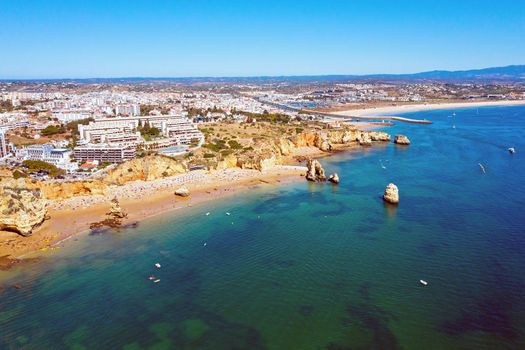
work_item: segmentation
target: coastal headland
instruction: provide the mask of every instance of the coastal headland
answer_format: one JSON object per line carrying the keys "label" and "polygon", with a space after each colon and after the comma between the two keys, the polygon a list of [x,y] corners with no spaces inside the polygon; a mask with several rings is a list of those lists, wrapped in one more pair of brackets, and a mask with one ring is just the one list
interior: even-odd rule
{"label": "coastal headland", "polygon": [[[388,134],[371,130],[378,127],[377,123],[360,122],[346,126],[342,129],[324,130],[315,129],[291,131],[291,128],[280,129],[270,128],[263,132],[267,137],[255,137],[261,130],[242,130],[238,125],[219,126],[204,131],[210,140],[217,140],[215,133],[228,131],[239,136],[238,145],[246,146],[245,140],[249,140],[250,147],[239,147],[239,151],[209,159],[210,149],[195,150],[190,159],[176,159],[164,156],[155,156],[145,159],[141,158],[123,163],[111,171],[102,179],[94,179],[87,181],[28,181],[28,189],[41,191],[48,200],[46,219],[41,225],[36,225],[31,235],[25,237],[13,232],[0,231],[0,255],[3,259],[0,268],[9,268],[20,259],[48,254],[61,247],[62,243],[76,234],[89,232],[92,224],[103,219],[110,207],[110,199],[117,198],[128,215],[123,222],[123,226],[134,224],[145,218],[172,210],[187,208],[206,201],[218,199],[258,186],[265,186],[300,180],[305,173],[304,161],[310,158],[318,158],[351,148],[369,146],[374,142],[391,141]],[[495,102],[431,104],[384,107],[336,112],[342,115],[353,115],[372,116],[413,111],[524,104],[524,101],[501,101]],[[192,193],[188,198],[174,196],[174,191],[183,185]],[[187,165],[191,160],[195,164],[203,164],[203,169],[190,171]],[[1,176],[8,178],[12,175],[4,169]]]}
{"label": "coastal headland", "polygon": [[[188,157],[178,159],[160,155],[152,155],[125,162],[110,171],[102,178],[79,181],[38,181],[27,179],[12,180],[9,170],[3,169],[4,183],[35,193],[48,201],[46,220],[35,226],[33,231],[24,237],[14,232],[0,232],[0,256],[4,257],[3,268],[8,268],[20,259],[49,254],[62,246],[65,241],[76,234],[89,232],[93,224],[104,219],[111,206],[111,199],[116,198],[128,215],[122,222],[122,226],[134,225],[142,219],[172,210],[187,208],[206,201],[217,199],[259,186],[269,186],[285,182],[301,180],[306,172],[303,162],[308,159],[321,157],[352,148],[369,146],[390,141],[390,135],[384,132],[364,131],[351,125],[340,129],[328,130],[311,129],[289,134],[285,132],[278,137],[261,138],[251,144],[250,149],[238,147],[238,151],[211,160],[209,150],[195,151],[192,156],[192,164],[206,163],[206,168],[198,168],[190,171]],[[187,197],[176,196],[175,191],[183,185],[191,194]],[[227,126],[217,127],[223,134]],[[28,197],[25,206],[34,199]],[[32,217],[30,213],[21,219]],[[242,139],[237,139],[240,144],[244,144]],[[215,139],[213,135],[209,135],[209,139]]]}

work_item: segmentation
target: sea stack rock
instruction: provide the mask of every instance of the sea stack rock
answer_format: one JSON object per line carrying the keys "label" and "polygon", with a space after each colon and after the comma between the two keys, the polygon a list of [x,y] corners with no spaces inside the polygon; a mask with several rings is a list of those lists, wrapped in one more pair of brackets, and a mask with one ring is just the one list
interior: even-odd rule
{"label": "sea stack rock", "polygon": [[307,180],[315,182],[320,181],[325,181],[326,177],[325,172],[321,165],[317,160],[309,159],[308,158],[307,165],[307,169],[306,178]]}
{"label": "sea stack rock", "polygon": [[395,143],[401,145],[409,145],[410,143],[410,141],[407,136],[399,134],[400,135],[395,135],[394,142]]}
{"label": "sea stack rock", "polygon": [[111,201],[111,207],[109,211],[106,215],[111,218],[116,220],[121,219],[127,217],[127,213],[121,208],[119,202],[117,198],[113,198]]}
{"label": "sea stack rock", "polygon": [[388,142],[391,140],[391,136],[388,133],[384,132],[368,132],[372,142],[373,141]]}
{"label": "sea stack rock", "polygon": [[25,180],[21,179],[16,180],[8,178],[2,178],[0,182],[0,230],[4,230],[18,233],[24,236],[29,236],[35,227],[39,226],[47,217],[47,201],[40,189],[32,189],[28,188]]}
{"label": "sea stack rock", "polygon": [[363,132],[358,136],[357,140],[360,146],[371,146],[372,144],[372,140],[369,132]]}
{"label": "sea stack rock", "polygon": [[388,202],[389,203],[395,204],[399,203],[399,193],[398,188],[395,184],[391,183],[386,187],[383,197],[384,201]]}
{"label": "sea stack rock", "polygon": [[181,197],[188,197],[190,194],[189,189],[183,186],[175,190],[174,194]]}
{"label": "sea stack rock", "polygon": [[329,175],[329,181],[333,183],[334,184],[339,184],[340,180],[339,181],[339,177],[337,173],[336,173]]}

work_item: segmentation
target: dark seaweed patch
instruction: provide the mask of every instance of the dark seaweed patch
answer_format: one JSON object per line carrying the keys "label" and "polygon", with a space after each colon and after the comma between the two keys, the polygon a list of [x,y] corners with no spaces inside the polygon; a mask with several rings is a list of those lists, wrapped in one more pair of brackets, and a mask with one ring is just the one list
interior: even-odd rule
{"label": "dark seaweed patch", "polygon": [[517,336],[517,332],[513,325],[509,312],[513,305],[504,298],[493,298],[479,303],[467,311],[463,311],[461,315],[458,319],[451,321],[447,321],[439,328],[444,332],[452,336],[459,336],[471,332],[479,331],[493,334],[508,340],[514,340]]}
{"label": "dark seaweed patch", "polygon": [[364,283],[359,286],[358,291],[359,295],[365,300],[368,301],[370,298],[370,287],[371,287],[370,283]]}
{"label": "dark seaweed patch", "polygon": [[397,318],[378,307],[365,304],[360,305],[350,305],[347,309],[348,317],[346,317],[341,320],[341,324],[346,327],[356,324],[356,323],[366,330],[371,332],[372,338],[372,344],[370,344],[369,348],[374,349],[401,349],[397,339],[388,326],[388,321]]}
{"label": "dark seaweed patch", "polygon": [[314,311],[314,307],[311,305],[300,305],[298,309],[299,314],[306,317],[312,315]]}

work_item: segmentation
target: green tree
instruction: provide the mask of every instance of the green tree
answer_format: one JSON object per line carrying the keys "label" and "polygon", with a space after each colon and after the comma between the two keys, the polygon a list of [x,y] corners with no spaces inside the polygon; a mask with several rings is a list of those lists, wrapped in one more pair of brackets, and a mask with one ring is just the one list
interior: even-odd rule
{"label": "green tree", "polygon": [[50,136],[56,134],[60,134],[65,132],[65,130],[62,126],[50,125],[49,125],[41,131],[41,134],[45,136]]}
{"label": "green tree", "polygon": [[54,165],[43,161],[37,160],[26,160],[22,162],[22,165],[27,168],[30,172],[37,172],[42,171],[46,172],[49,176],[54,178],[60,175],[66,174],[64,173],[66,172],[62,169],[58,168]]}

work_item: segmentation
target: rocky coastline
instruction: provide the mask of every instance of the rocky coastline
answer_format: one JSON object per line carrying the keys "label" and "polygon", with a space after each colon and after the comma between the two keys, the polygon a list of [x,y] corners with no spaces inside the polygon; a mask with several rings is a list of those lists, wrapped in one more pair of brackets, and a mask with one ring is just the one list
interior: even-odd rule
{"label": "rocky coastline", "polygon": [[[2,177],[0,189],[5,194],[0,203],[0,228],[27,236],[40,227],[45,220],[49,218],[49,202],[56,207],[64,207],[61,203],[76,198],[102,198],[113,195],[114,189],[130,183],[141,182],[147,183],[156,180],[189,174],[188,164],[183,160],[157,155],[152,155],[123,163],[108,172],[107,177],[82,181],[37,181],[26,178],[15,180],[9,177]],[[236,169],[243,171],[255,171],[262,174],[284,164],[294,164],[298,158],[303,157],[301,151],[305,149],[318,150],[316,156],[326,155],[348,147],[370,146],[374,143],[390,142],[390,135],[383,132],[343,129],[345,130],[311,131],[304,132],[291,137],[283,137],[258,143],[252,152],[240,155],[228,155],[218,162],[215,168],[207,171],[211,174]],[[112,214],[101,221],[96,221],[92,224],[95,229],[103,227],[120,227],[124,218],[116,218]],[[310,177],[316,181],[326,181],[327,177],[321,167]],[[180,197],[187,197],[189,190],[179,190],[185,186],[178,186],[171,191]],[[328,180],[335,184],[339,182],[339,176],[335,174]],[[54,238],[43,242],[42,246],[51,246],[55,240]],[[314,168],[320,163],[313,159]]]}

